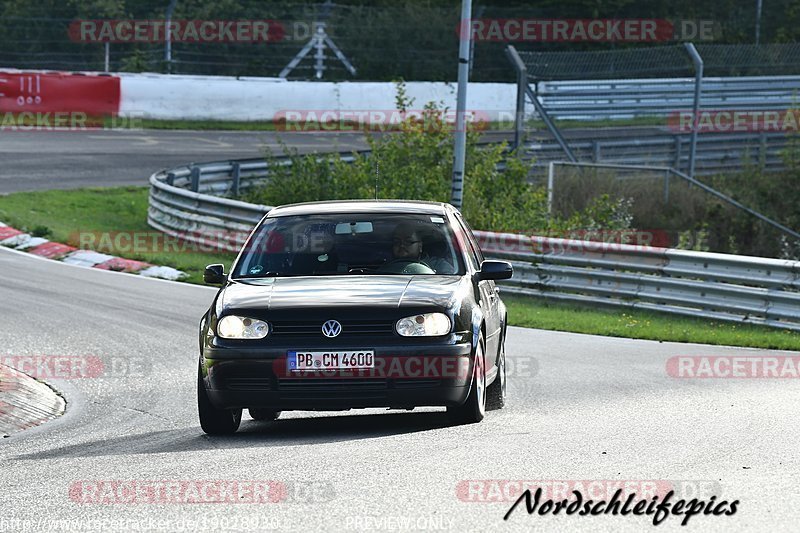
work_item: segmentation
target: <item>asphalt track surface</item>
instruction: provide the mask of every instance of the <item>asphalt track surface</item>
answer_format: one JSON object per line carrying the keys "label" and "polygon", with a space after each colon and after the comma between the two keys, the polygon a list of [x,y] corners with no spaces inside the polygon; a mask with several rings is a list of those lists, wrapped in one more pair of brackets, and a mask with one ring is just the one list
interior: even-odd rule
{"label": "asphalt track surface", "polygon": [[[684,529],[676,516],[667,518],[658,531],[795,530],[800,517],[794,498],[800,473],[797,459],[799,383],[791,379],[675,379],[664,370],[667,359],[676,355],[782,355],[767,351],[618,339],[510,327],[507,348],[509,360],[509,406],[473,426],[450,426],[440,409],[421,409],[410,413],[378,410],[325,413],[286,413],[275,423],[258,423],[246,417],[238,435],[212,439],[201,432],[195,411],[196,323],[212,298],[213,289],[68,266],[0,248],[0,355],[98,357],[115,367],[96,377],[65,380],[43,377],[66,396],[68,407],[65,417],[0,441],[0,531],[310,530],[397,531],[418,529],[459,531],[542,530],[638,531],[653,528],[650,517],[527,516],[520,506],[505,523],[502,519],[514,499],[495,492],[516,480],[587,482],[614,490],[616,483],[677,488],[678,496],[740,500],[739,510],[733,517],[695,516]],[[266,146],[278,147],[278,135],[272,132],[195,132],[149,131],[80,134],[65,132],[3,133],[0,149],[0,192],[89,186],[143,185],[154,170],[187,162],[260,156]],[[79,503],[88,492],[69,492],[73,487],[96,487],[103,481],[148,483],[205,480],[233,482],[272,481],[282,490],[278,503]],[[364,148],[363,135],[280,134],[281,139],[301,151]],[[474,485],[474,491],[458,492],[467,480],[498,480]]]}
{"label": "asphalt track surface", "polygon": [[140,131],[114,130],[76,131],[0,131],[0,194],[9,192],[102,186],[147,185],[149,176],[160,169],[195,162],[262,157],[268,147],[276,153],[281,153],[280,143],[283,142],[301,152],[340,150],[345,151],[367,148],[363,133],[300,133],[148,130]]}
{"label": "asphalt track surface", "polygon": [[[151,362],[130,375],[51,381],[68,399],[66,416],[4,440],[0,446],[0,530],[131,530],[161,525],[166,530],[220,530],[225,525],[237,530],[398,530],[427,527],[453,531],[536,530],[642,531],[653,527],[649,517],[527,516],[521,507],[503,523],[510,502],[474,502],[456,490],[464,480],[668,480],[678,489],[707,491],[699,496],[741,501],[735,516],[695,516],[684,529],[677,517],[669,517],[656,531],[795,531],[800,515],[795,499],[800,472],[797,456],[800,381],[789,379],[675,379],[665,373],[665,360],[674,355],[765,355],[767,351],[631,340],[511,328],[507,343],[510,376],[508,408],[490,412],[480,425],[449,426],[442,410],[427,409],[404,412],[374,410],[331,413],[288,412],[275,423],[258,423],[247,418],[236,436],[211,438],[200,432],[195,409],[197,322],[213,295],[213,289],[74,267],[0,248],[0,336],[6,354],[86,356]],[[85,503],[69,489],[110,481],[272,480],[287,489],[278,503]]]}
{"label": "asphalt track surface", "polygon": [[[149,176],[156,171],[193,162],[262,157],[268,149],[277,154],[282,153],[282,144],[297,149],[300,153],[361,150],[368,147],[364,132],[267,132],[147,130],[43,131],[0,131],[0,194],[12,192],[102,186],[147,185]],[[601,129],[572,129],[564,131],[565,137],[591,137],[618,136],[619,132],[613,128]],[[512,140],[511,132],[493,131],[484,133],[482,140]],[[533,139],[550,138],[545,130],[531,133]],[[655,128],[638,128],[649,131]]]}

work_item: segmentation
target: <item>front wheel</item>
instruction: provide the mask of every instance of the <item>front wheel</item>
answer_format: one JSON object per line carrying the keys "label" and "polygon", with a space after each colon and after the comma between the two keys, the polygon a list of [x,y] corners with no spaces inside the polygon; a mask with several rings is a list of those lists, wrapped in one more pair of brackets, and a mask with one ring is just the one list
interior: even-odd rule
{"label": "front wheel", "polygon": [[501,347],[501,352],[498,364],[498,374],[494,381],[487,389],[487,409],[490,410],[502,409],[506,404],[507,377],[506,370],[505,352],[504,347]]}
{"label": "front wheel", "polygon": [[475,354],[471,387],[469,395],[465,403],[459,406],[448,406],[447,411],[448,415],[454,422],[464,424],[475,423],[479,422],[484,418],[486,409],[486,379],[484,355],[484,348],[485,344],[483,335],[481,335]]}
{"label": "front wheel", "polygon": [[199,418],[201,427],[206,434],[213,435],[227,435],[234,434],[238,429],[241,421],[242,413],[242,409],[217,409],[211,402],[208,396],[203,379],[202,370],[200,367],[198,371],[197,393]]}

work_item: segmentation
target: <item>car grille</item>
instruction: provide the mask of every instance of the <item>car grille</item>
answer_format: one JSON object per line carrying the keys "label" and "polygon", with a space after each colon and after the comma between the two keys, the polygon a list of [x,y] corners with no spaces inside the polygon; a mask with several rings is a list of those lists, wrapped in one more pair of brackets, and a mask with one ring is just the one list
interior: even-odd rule
{"label": "car grille", "polygon": [[[319,337],[321,340],[326,338],[322,333],[322,326],[325,321],[271,321],[272,330],[271,335],[278,337]],[[368,336],[391,336],[394,332],[394,322],[361,320],[359,321],[341,321],[342,327],[342,332],[337,338],[347,337]]]}
{"label": "car grille", "polygon": [[441,386],[441,380],[435,379],[408,379],[390,380],[377,378],[369,379],[336,379],[313,378],[309,379],[278,379],[278,386],[283,398],[317,399],[325,397],[333,399],[358,398],[383,398],[389,389],[427,389]]}
{"label": "car grille", "polygon": [[334,399],[338,400],[349,399],[380,399],[385,398],[389,383],[384,379],[359,380],[341,379],[280,379],[279,386],[281,397],[288,399],[317,400],[324,399]]}
{"label": "car grille", "polygon": [[237,378],[228,378],[226,381],[227,388],[231,390],[241,390],[245,391],[248,390],[267,391],[272,389],[272,384],[270,378],[259,378],[255,377],[251,378],[246,378],[241,377]]}

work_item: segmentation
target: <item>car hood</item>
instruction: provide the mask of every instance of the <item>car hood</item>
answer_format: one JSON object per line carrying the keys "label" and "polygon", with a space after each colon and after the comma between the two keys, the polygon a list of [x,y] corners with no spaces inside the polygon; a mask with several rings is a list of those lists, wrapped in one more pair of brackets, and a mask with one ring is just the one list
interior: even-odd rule
{"label": "car hood", "polygon": [[412,276],[394,275],[378,276],[363,276],[299,277],[269,278],[235,281],[223,290],[218,299],[218,310],[229,309],[260,309],[269,310],[323,307],[378,307],[391,308],[421,306],[450,307],[464,279],[460,276]]}

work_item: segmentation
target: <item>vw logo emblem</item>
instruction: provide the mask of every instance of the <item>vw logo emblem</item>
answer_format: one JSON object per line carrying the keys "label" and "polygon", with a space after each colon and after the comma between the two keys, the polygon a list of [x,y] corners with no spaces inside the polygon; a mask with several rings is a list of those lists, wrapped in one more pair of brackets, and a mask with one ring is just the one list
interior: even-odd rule
{"label": "vw logo emblem", "polygon": [[334,320],[328,320],[323,324],[322,329],[322,333],[327,337],[331,338],[336,337],[340,334],[342,330],[342,326],[338,321]]}

